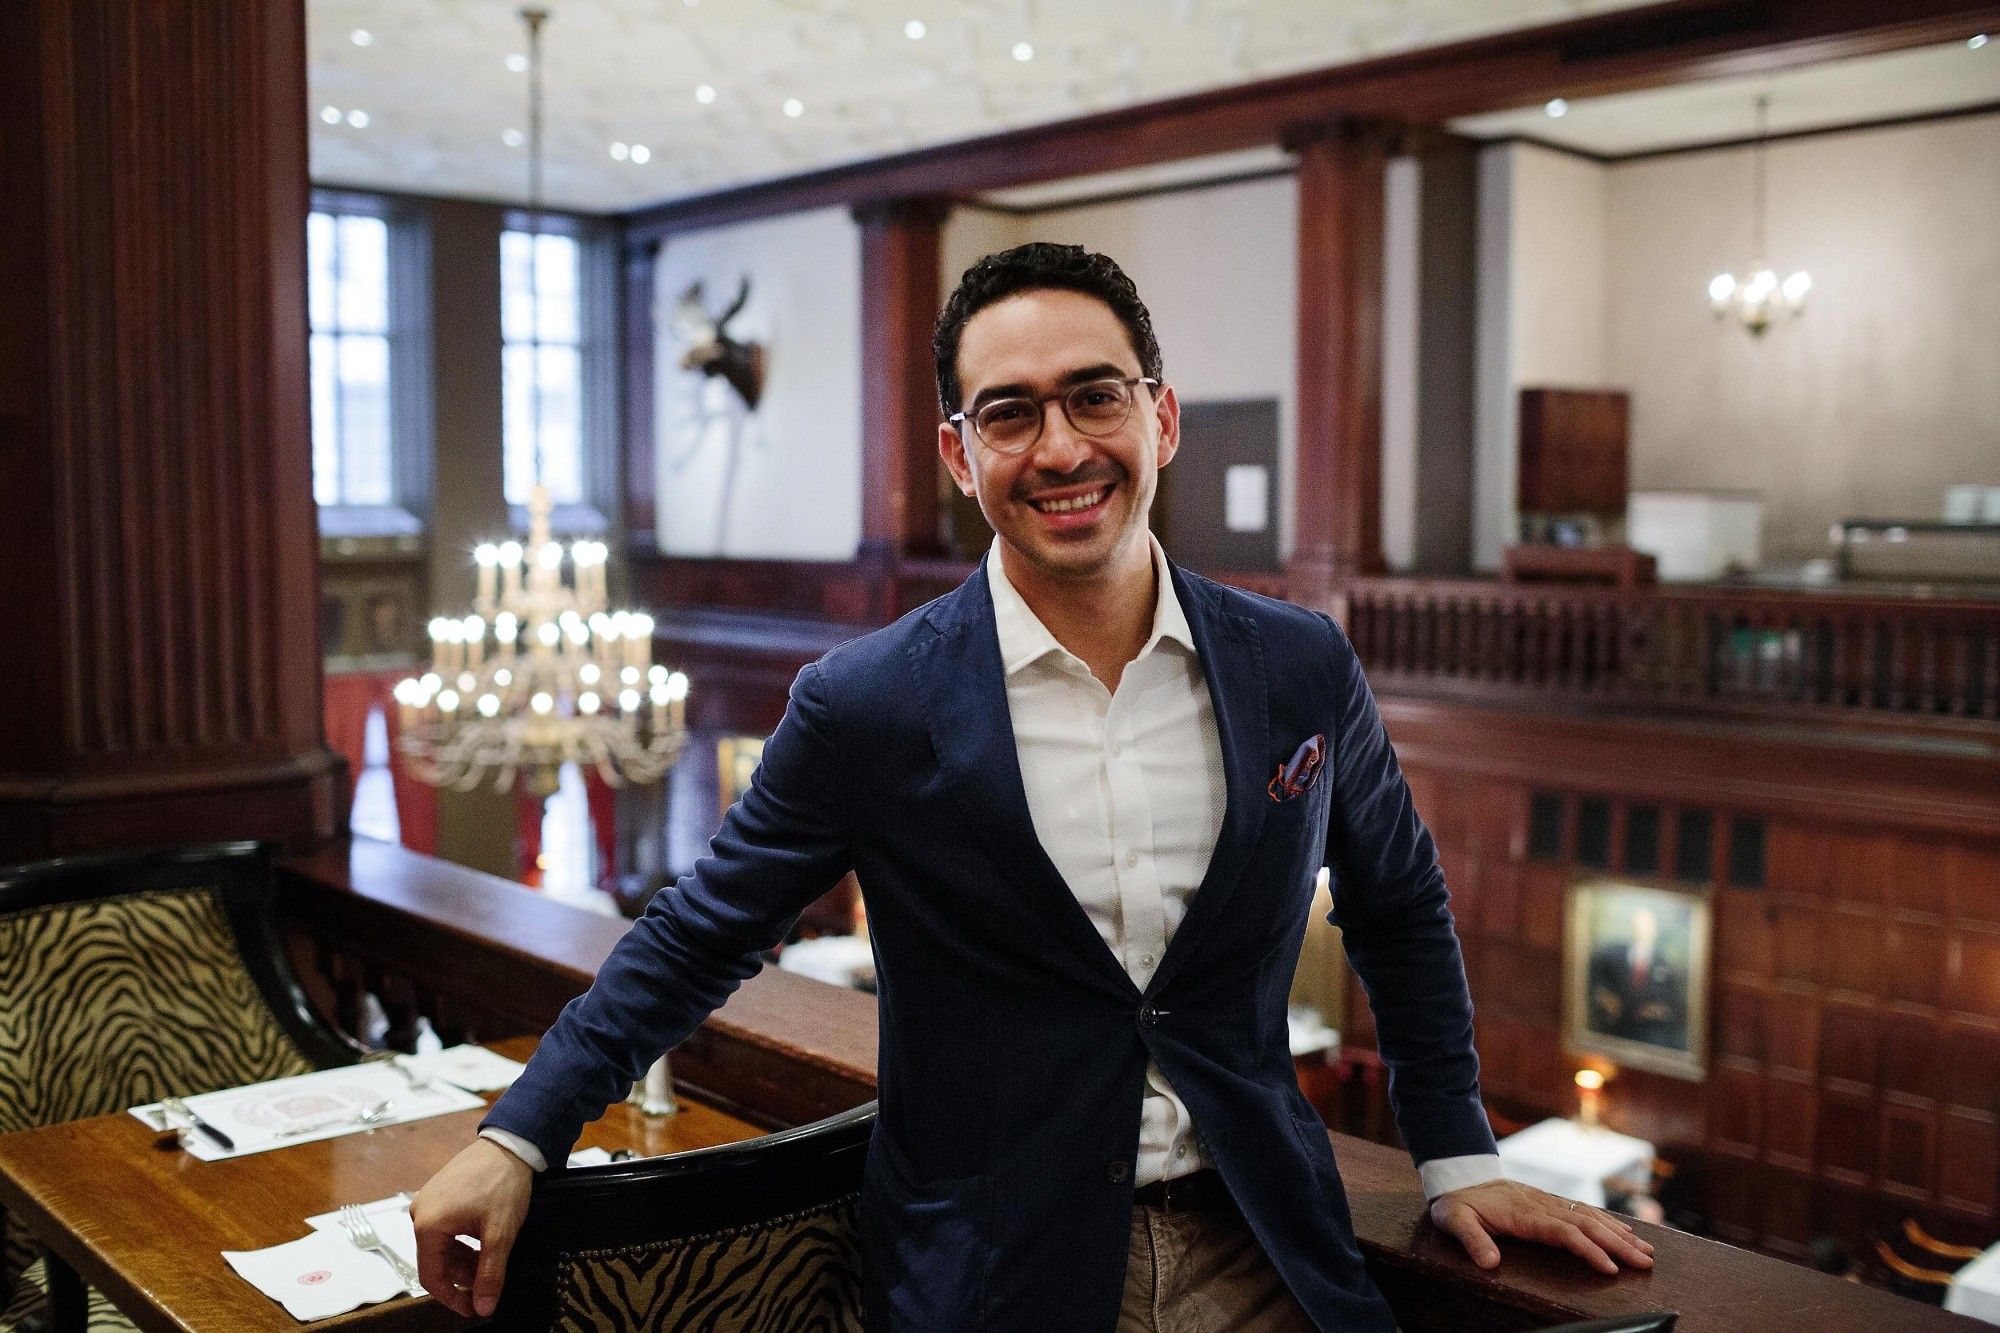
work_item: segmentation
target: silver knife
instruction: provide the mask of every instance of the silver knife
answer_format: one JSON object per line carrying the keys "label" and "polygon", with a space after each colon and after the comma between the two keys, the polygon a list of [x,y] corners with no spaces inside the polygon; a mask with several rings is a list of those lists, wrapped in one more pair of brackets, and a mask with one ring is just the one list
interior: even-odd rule
{"label": "silver knife", "polygon": [[193,1129],[199,1132],[225,1151],[235,1152],[236,1144],[232,1138],[194,1113],[184,1100],[178,1097],[162,1098],[161,1105],[167,1112],[183,1118],[189,1122]]}

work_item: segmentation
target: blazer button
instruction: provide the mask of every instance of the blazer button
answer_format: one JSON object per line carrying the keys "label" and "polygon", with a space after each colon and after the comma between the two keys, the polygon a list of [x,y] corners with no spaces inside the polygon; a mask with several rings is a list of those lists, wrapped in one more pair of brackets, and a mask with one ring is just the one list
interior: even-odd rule
{"label": "blazer button", "polygon": [[1156,1025],[1159,1017],[1159,1013],[1155,1005],[1150,1002],[1142,1003],[1138,1013],[1138,1020],[1143,1027],[1152,1027]]}
{"label": "blazer button", "polygon": [[1131,1172],[1130,1164],[1122,1160],[1116,1160],[1107,1164],[1105,1175],[1108,1181],[1114,1184],[1122,1184],[1129,1179]]}

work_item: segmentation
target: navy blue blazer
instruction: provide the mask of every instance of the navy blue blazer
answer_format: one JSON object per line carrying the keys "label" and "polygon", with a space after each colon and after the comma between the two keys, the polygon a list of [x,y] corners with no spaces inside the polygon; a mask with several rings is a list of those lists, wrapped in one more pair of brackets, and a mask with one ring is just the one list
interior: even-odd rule
{"label": "navy blue blazer", "polygon": [[[1417,816],[1350,643],[1329,618],[1173,570],[1217,715],[1228,803],[1214,857],[1151,982],[1142,993],[1106,946],[1036,839],[1018,766],[988,581],[983,568],[954,592],[804,668],[752,784],[692,873],[658,896],[603,965],[590,992],[569,1005],[486,1123],[524,1136],[561,1164],[581,1128],[728,997],[810,901],[852,868],[866,891],[879,988],[879,1118],[866,1163],[861,1214],[871,1330],[1110,1330],[1122,1292],[1145,1064],[1157,1060],[1268,1256],[1322,1330],[1390,1330],[1394,1321],[1363,1267],[1327,1134],[1299,1090],[1287,1043],[1286,1005],[1319,866],[1334,870],[1334,918],[1372,1003],[1400,1130],[1417,1161],[1495,1151],[1479,1098],[1470,1001],[1433,842]],[[1292,763],[1312,736],[1325,737],[1324,766]]]}

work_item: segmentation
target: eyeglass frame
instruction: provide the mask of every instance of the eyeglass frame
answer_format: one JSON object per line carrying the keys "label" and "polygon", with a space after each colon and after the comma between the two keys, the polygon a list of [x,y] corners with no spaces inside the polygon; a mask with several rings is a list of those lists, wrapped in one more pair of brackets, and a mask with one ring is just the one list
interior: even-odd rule
{"label": "eyeglass frame", "polygon": [[1086,430],[1071,416],[1066,399],[1072,394],[1095,385],[1118,383],[1127,393],[1141,383],[1157,390],[1165,384],[1159,378],[1141,375],[1132,377],[1102,376],[1070,385],[1056,392],[1036,398],[1010,396],[991,400],[979,409],[1006,402],[1027,403],[1036,409],[1036,435],[1015,449],[1003,449],[988,442],[977,422],[977,412],[962,410],[946,418],[947,423],[956,427],[969,422],[983,447],[1006,456],[1015,456],[1033,448],[1040,440],[1045,429],[1047,403],[1057,402],[1072,429],[1089,438],[1100,439],[1113,434],[1131,419],[1136,400],[1128,403],[1126,415],[1117,425],[1101,433]]}

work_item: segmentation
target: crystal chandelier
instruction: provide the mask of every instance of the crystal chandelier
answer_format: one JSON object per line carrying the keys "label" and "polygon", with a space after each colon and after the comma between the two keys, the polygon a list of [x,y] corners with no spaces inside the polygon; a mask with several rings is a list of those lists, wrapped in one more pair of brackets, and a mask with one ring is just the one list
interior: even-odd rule
{"label": "crystal chandelier", "polygon": [[1768,95],[1757,98],[1757,136],[1753,160],[1753,260],[1742,275],[1725,271],[1711,279],[1708,289],[1711,306],[1718,320],[1733,316],[1754,336],[1761,336],[1778,314],[1799,315],[1811,285],[1810,276],[1802,269],[1781,280],[1765,261],[1765,164],[1767,141]]}
{"label": "crystal chandelier", "polygon": [[[673,767],[684,745],[687,678],[651,661],[653,621],[642,613],[607,610],[606,545],[592,540],[573,541],[567,549],[550,537],[551,502],[542,475],[538,412],[534,427],[535,483],[531,496],[529,541],[481,545],[476,549],[477,585],[473,611],[461,617],[440,617],[430,621],[431,671],[397,683],[402,749],[420,780],[465,791],[486,783],[506,792],[519,780],[538,798],[554,793],[564,763],[593,767],[611,786],[652,783]],[[530,45],[530,226],[538,232],[541,204],[541,94],[540,31],[546,10],[523,9]]]}

